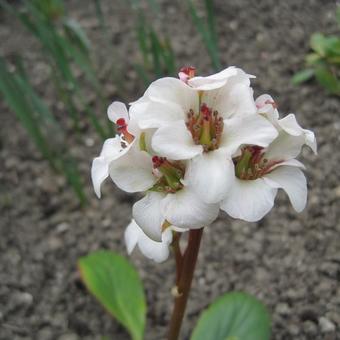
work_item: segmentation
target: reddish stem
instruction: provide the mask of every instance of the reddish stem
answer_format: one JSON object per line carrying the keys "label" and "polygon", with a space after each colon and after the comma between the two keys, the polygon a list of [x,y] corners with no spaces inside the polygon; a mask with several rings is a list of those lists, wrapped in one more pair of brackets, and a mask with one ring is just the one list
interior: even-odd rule
{"label": "reddish stem", "polygon": [[190,230],[189,235],[188,245],[183,256],[179,279],[177,285],[178,296],[175,297],[175,303],[170,323],[169,331],[168,336],[168,340],[177,340],[179,335],[185,311],[190,290],[194,272],[198,254],[203,231],[203,228],[197,229]]}

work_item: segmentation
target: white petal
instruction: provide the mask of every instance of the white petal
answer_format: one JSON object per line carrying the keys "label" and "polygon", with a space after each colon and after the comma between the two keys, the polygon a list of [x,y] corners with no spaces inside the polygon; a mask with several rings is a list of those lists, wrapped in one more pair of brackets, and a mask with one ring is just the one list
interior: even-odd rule
{"label": "white petal", "polygon": [[153,192],[148,192],[145,197],[138,201],[133,205],[133,216],[136,222],[142,229],[146,235],[155,241],[161,241],[162,230],[162,226],[165,220],[165,219],[161,212],[161,202],[164,197],[164,194]]}
{"label": "white petal", "polygon": [[290,166],[297,167],[301,169],[305,169],[305,168],[304,164],[299,161],[295,159],[291,159],[278,163],[271,168],[271,171],[278,167],[285,165]]}
{"label": "white petal", "polygon": [[109,166],[110,162],[124,154],[124,152],[121,146],[121,141],[118,136],[114,138],[107,139],[104,143],[102,150],[99,157],[95,158],[92,163],[91,171],[91,175],[92,181],[96,195],[100,198],[101,196],[101,190],[100,190],[102,182],[109,176]]}
{"label": "white petal", "polygon": [[112,122],[116,123],[118,119],[123,118],[127,123],[129,120],[129,116],[128,111],[125,104],[121,102],[117,101],[116,101],[109,105],[107,112],[108,116],[108,117]]}
{"label": "white petal", "polygon": [[101,151],[100,156],[108,159],[109,160],[113,160],[119,157],[124,153],[125,153],[125,149],[123,148],[121,143],[122,141],[120,137],[116,136],[115,138],[111,138],[107,139],[104,143]]}
{"label": "white petal", "polygon": [[143,255],[159,263],[164,261],[168,258],[169,254],[169,246],[172,241],[172,233],[170,228],[166,229],[163,233],[161,242],[157,242],[149,238],[137,224],[133,219],[128,226],[126,230],[124,235],[128,253],[131,254],[131,253],[137,244]]}
{"label": "white petal", "polygon": [[274,160],[288,160],[294,158],[298,156],[304,143],[304,136],[293,136],[289,134],[282,130],[281,129],[278,136],[268,147],[265,154],[267,159]]}
{"label": "white petal", "polygon": [[128,254],[131,254],[138,242],[138,241],[140,234],[142,231],[138,226],[134,220],[133,219],[127,227],[124,233],[124,238]]}
{"label": "white petal", "polygon": [[202,99],[202,102],[206,103],[210,107],[214,110],[217,110],[222,118],[228,118],[236,116],[245,116],[255,114],[257,110],[255,104],[253,97],[253,92],[252,88],[247,85],[243,83],[236,83],[235,85],[231,78],[230,82],[227,82],[226,85],[216,90],[204,92]]}
{"label": "white petal", "polygon": [[152,83],[147,90],[148,96],[150,100],[162,103],[170,103],[179,105],[186,114],[191,109],[196,109],[198,105],[198,92],[190,87],[180,80],[176,78],[166,77],[157,80]]}
{"label": "white petal", "polygon": [[95,192],[98,198],[101,198],[101,185],[104,180],[108,177],[109,173],[109,166],[107,162],[104,157],[98,157],[93,160],[91,170],[91,174],[92,182],[94,189]]}
{"label": "white petal", "polygon": [[251,84],[250,83],[249,78],[254,76],[247,75],[243,70],[231,66],[215,74],[205,77],[198,76],[192,78],[188,80],[188,85],[189,85],[197,90],[206,91],[217,89],[223,86],[233,78],[233,81],[242,82],[247,85]]}
{"label": "white petal", "polygon": [[224,127],[221,145],[230,155],[234,154],[241,145],[257,145],[262,147],[266,147],[278,134],[277,131],[270,122],[266,119],[259,115],[251,115],[240,118],[236,118],[226,119],[224,122]]}
{"label": "white petal", "polygon": [[181,120],[160,128],[154,133],[152,140],[152,147],[155,152],[165,157],[171,158],[173,160],[178,160],[189,159],[203,152],[203,149],[201,145],[195,145],[191,134],[188,130],[183,120]]}
{"label": "white petal", "polygon": [[136,143],[129,151],[119,158],[111,162],[109,168],[110,177],[119,188],[127,192],[135,192],[144,191],[152,187],[157,180],[157,178],[152,174],[153,168],[151,156],[147,152],[139,150],[139,146]]}
{"label": "white petal", "polygon": [[278,189],[273,188],[265,183],[261,178],[256,180],[241,180],[236,178],[227,198],[221,202],[221,209],[228,213],[231,217],[241,219],[250,222],[254,222],[259,220],[265,216],[272,208],[274,204],[274,200]]}
{"label": "white petal", "polygon": [[296,118],[294,114],[288,114],[287,116],[279,120],[279,124],[281,128],[289,134],[293,136],[300,136],[303,132],[303,130],[299,124],[297,123]]}
{"label": "white petal", "polygon": [[170,103],[166,102],[162,103],[153,101],[150,102],[138,104],[133,105],[130,110],[132,113],[132,117],[136,117],[138,124],[141,129],[154,128],[160,127],[177,120],[184,120],[186,116],[187,111],[184,111],[181,106],[175,103]]}
{"label": "white petal", "polygon": [[270,185],[275,188],[281,188],[285,190],[290,200],[293,207],[297,212],[301,212],[305,208],[307,199],[307,186],[306,179],[303,173],[299,168],[290,166],[279,166],[269,174],[265,175],[264,180]]}
{"label": "white petal", "polygon": [[302,136],[303,138],[304,144],[308,145],[313,151],[315,153],[317,153],[317,148],[316,139],[314,134],[311,130],[304,129],[299,125],[294,114],[291,113],[278,121],[279,126],[287,133],[293,136]]}
{"label": "white petal", "polygon": [[196,156],[194,159],[190,160],[186,173],[186,179],[195,192],[199,195],[202,200],[208,203],[217,203],[227,196],[229,188],[234,178],[234,166],[232,160],[228,159],[224,152],[217,150]]}
{"label": "white petal", "polygon": [[317,155],[317,145],[316,138],[313,132],[309,130],[305,129],[303,129],[303,130],[305,137],[305,144],[311,148],[315,155],[316,153]]}
{"label": "white petal", "polygon": [[162,212],[168,222],[181,228],[197,229],[209,225],[217,218],[219,208],[217,204],[209,204],[205,203],[191,190],[186,187],[176,193],[167,195],[162,201],[161,206]]}
{"label": "white petal", "polygon": [[279,114],[277,109],[274,107],[275,103],[275,102],[271,96],[267,94],[263,94],[258,97],[255,101],[255,102],[257,109],[257,113],[263,115],[268,119],[276,126],[279,118]]}

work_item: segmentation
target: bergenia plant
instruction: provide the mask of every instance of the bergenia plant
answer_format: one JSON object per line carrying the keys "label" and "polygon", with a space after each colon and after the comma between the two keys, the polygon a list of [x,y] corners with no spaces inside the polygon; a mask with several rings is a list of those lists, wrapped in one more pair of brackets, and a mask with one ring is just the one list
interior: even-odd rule
{"label": "bergenia plant", "polygon": [[[147,89],[142,97],[127,107],[122,102],[113,102],[108,109],[108,117],[116,125],[117,137],[106,140],[99,157],[93,160],[91,173],[94,189],[100,199],[102,182],[109,177],[121,189],[129,193],[141,192],[146,194],[133,205],[131,222],[125,232],[125,243],[129,254],[137,247],[147,257],[157,262],[163,262],[168,258],[172,247],[176,264],[176,275],[173,293],[175,300],[167,338],[172,340],[178,339],[192,280],[203,231],[217,218],[220,210],[235,218],[251,222],[259,221],[272,209],[278,189],[283,189],[287,194],[294,209],[299,213],[306,206],[307,188],[303,164],[297,160],[303,146],[307,145],[316,153],[316,140],[313,132],[302,128],[298,123],[293,113],[281,118],[275,100],[266,93],[254,100],[251,82],[253,76],[236,67],[230,67],[216,74],[205,77],[196,76],[194,67],[181,68],[178,78],[167,77],[156,80]],[[221,302],[214,304],[204,313],[192,335],[192,339],[241,339],[264,340],[269,338],[269,321],[259,302],[248,296],[239,293],[224,298],[226,305]],[[232,324],[236,317],[227,313],[233,303],[233,312],[237,311],[236,305],[244,303],[257,304],[258,309],[248,313],[252,320],[241,320],[236,328]],[[108,301],[96,289],[96,285],[90,283],[85,259],[81,268],[83,278],[88,287],[105,305]],[[134,332],[114,306],[112,312],[130,331],[134,339],[142,338],[138,332]],[[181,249],[179,239],[188,232],[188,241],[185,249]],[[262,321],[254,320],[263,315]]]}

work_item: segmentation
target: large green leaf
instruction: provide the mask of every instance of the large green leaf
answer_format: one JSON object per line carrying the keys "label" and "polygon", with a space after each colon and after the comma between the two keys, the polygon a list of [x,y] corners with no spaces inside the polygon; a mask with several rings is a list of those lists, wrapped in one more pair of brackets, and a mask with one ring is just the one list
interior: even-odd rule
{"label": "large green leaf", "polygon": [[255,298],[245,293],[237,292],[228,293],[219,298],[202,314],[192,335],[191,340],[269,340],[270,334],[270,317],[264,305]]}
{"label": "large green leaf", "polygon": [[137,272],[133,267],[125,258],[110,251],[98,251],[79,259],[79,267],[82,278],[89,291],[94,295],[110,314],[111,314],[127,329],[134,340],[139,340],[143,339],[146,316],[146,305],[143,287]]}

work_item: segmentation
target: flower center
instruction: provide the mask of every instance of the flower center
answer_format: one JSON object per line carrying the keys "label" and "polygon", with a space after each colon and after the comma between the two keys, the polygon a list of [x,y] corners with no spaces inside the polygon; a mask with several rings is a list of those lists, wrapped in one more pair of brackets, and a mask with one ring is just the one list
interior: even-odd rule
{"label": "flower center", "polygon": [[240,156],[233,159],[235,166],[235,173],[237,178],[244,180],[255,180],[265,175],[272,171],[274,166],[282,162],[283,161],[271,161],[266,158],[262,147],[256,146],[247,146],[242,149]]}
{"label": "flower center", "polygon": [[134,140],[134,136],[128,132],[127,128],[128,126],[124,118],[119,118],[116,122],[117,128],[117,132],[120,133],[123,137],[123,138],[127,143],[132,144],[130,143]]}
{"label": "flower center", "polygon": [[219,147],[223,130],[223,124],[224,126],[223,118],[219,116],[218,111],[214,110],[214,111],[210,108],[204,103],[200,105],[200,109],[198,115],[191,109],[187,114],[187,118],[186,125],[191,134],[195,144],[203,146],[204,152],[208,152],[217,149]]}
{"label": "flower center", "polygon": [[183,183],[182,185],[181,180],[184,176],[185,169],[183,163],[176,161],[168,161],[165,157],[153,156],[152,159],[154,171],[153,172],[155,176],[159,177],[159,180],[157,182],[150,190],[159,192],[174,193],[183,188]]}

